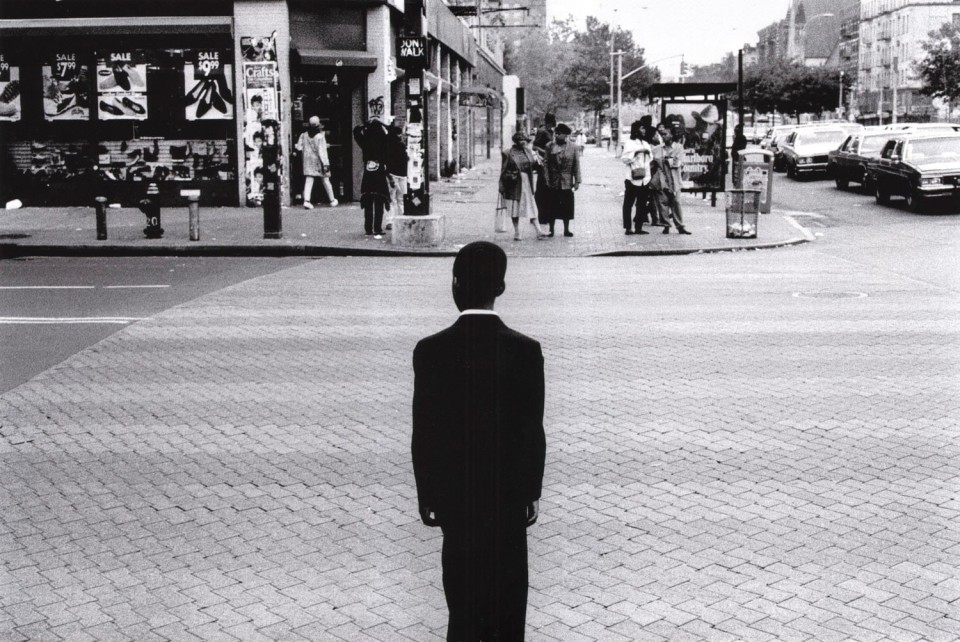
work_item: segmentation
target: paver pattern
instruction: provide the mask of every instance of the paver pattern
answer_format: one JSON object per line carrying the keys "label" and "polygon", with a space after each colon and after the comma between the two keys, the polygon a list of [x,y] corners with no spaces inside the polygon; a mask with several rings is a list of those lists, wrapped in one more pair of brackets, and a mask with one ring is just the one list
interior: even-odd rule
{"label": "paver pattern", "polygon": [[[548,458],[541,520],[529,531],[531,568],[528,628],[530,640],[960,640],[960,335],[958,294],[800,248],[768,252],[646,259],[548,259],[512,260],[499,310],[509,325],[542,341],[546,361]],[[449,259],[344,259],[313,261],[211,294],[131,326],[0,397],[0,640],[130,640],[441,640],[446,616],[440,580],[440,533],[419,524],[409,452],[412,348],[419,338],[453,322]]]}

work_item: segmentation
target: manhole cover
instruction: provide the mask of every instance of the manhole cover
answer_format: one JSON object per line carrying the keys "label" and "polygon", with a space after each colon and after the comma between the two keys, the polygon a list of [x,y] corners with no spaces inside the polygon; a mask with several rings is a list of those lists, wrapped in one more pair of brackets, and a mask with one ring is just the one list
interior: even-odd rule
{"label": "manhole cover", "polygon": [[0,234],[0,239],[7,240],[28,238],[32,235],[24,233],[6,233],[4,234]]}
{"label": "manhole cover", "polygon": [[792,296],[799,298],[837,299],[854,298],[867,298],[867,293],[857,292],[817,291],[819,292],[794,292]]}

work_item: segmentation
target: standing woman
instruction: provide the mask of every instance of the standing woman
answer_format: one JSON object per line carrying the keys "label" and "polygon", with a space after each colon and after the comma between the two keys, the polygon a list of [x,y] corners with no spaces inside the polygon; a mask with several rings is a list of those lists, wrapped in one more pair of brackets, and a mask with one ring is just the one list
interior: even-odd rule
{"label": "standing woman", "polygon": [[554,224],[556,219],[563,219],[564,237],[572,237],[573,233],[569,229],[570,221],[574,218],[575,206],[574,193],[582,182],[578,153],[574,144],[568,144],[568,138],[572,131],[570,127],[562,123],[556,127],[556,141],[549,147],[546,165],[546,177],[549,199],[552,209],[552,215],[549,223],[550,229],[548,236],[554,236]]}
{"label": "standing woman", "polygon": [[545,164],[549,148],[555,140],[556,119],[554,114],[547,112],[544,117],[544,125],[537,130],[533,144],[533,151],[539,156],[540,164],[538,168],[535,193],[536,205],[538,209],[538,220],[541,225],[549,224],[552,230],[554,219],[548,197],[549,190],[546,185]]}
{"label": "standing woman", "polygon": [[302,153],[304,181],[303,194],[303,204],[305,209],[313,209],[312,192],[315,179],[320,179],[330,202],[331,207],[338,205],[330,179],[330,163],[328,153],[328,146],[319,117],[313,116],[309,118],[307,130],[302,133],[296,145],[296,149]]}
{"label": "standing woman", "polygon": [[514,241],[521,241],[521,235],[519,224],[521,218],[527,218],[534,228],[538,239],[546,238],[538,223],[538,212],[533,189],[533,174],[540,161],[535,153],[526,146],[530,139],[522,132],[518,132],[513,135],[513,146],[504,151],[499,186],[499,190],[504,200],[509,203],[508,210],[515,230]]}
{"label": "standing woman", "polygon": [[[625,143],[621,158],[626,167],[626,176],[624,182],[624,195],[622,207],[622,220],[626,235],[639,234],[649,234],[642,229],[644,223],[648,221],[649,203],[651,196],[650,188],[651,176],[651,163],[653,151],[649,143],[644,140],[644,128],[640,120],[631,124],[630,138]],[[631,223],[631,212],[635,208],[632,224],[636,226],[636,232],[633,231]]]}

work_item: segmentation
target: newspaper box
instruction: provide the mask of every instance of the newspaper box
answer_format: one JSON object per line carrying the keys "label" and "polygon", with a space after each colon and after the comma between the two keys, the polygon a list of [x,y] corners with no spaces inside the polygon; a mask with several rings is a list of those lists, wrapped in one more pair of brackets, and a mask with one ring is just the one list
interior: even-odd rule
{"label": "newspaper box", "polygon": [[761,190],[760,213],[770,213],[772,204],[773,168],[774,154],[767,150],[753,147],[739,151],[734,161],[734,187],[742,189],[754,189]]}
{"label": "newspaper box", "polygon": [[734,189],[726,192],[726,238],[757,238],[757,229],[759,214],[761,191],[753,189]]}

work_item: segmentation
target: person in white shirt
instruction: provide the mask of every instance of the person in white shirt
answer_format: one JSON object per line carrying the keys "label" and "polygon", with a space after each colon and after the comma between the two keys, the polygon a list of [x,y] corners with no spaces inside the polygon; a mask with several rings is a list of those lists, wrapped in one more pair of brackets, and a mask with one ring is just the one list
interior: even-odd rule
{"label": "person in white shirt", "polygon": [[[644,126],[639,120],[631,124],[630,138],[624,142],[621,158],[626,167],[625,186],[622,210],[623,224],[626,235],[649,234],[642,229],[644,223],[648,222],[648,212],[650,196],[651,164],[653,149],[644,139]],[[631,221],[631,212],[635,208],[635,213]],[[632,231],[635,225],[636,232]]]}

